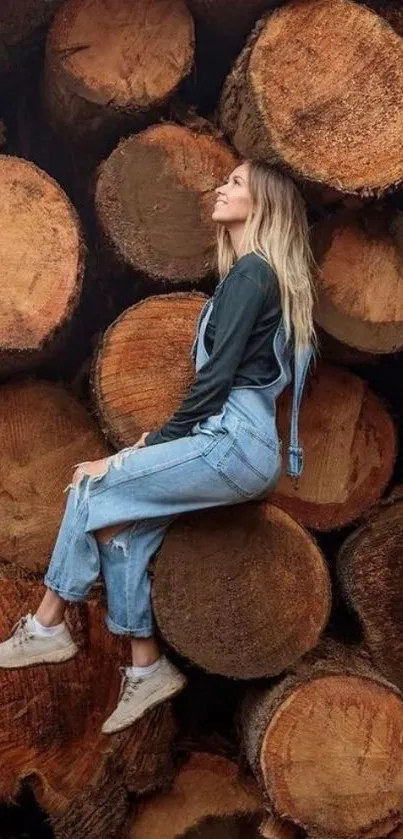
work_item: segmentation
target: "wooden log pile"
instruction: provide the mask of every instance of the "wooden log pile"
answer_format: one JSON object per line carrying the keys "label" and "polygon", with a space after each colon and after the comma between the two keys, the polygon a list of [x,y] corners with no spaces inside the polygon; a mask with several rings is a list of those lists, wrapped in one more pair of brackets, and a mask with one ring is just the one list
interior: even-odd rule
{"label": "wooden log pile", "polygon": [[[166,421],[178,407],[194,375],[190,353],[198,313],[217,282],[214,226],[210,220],[214,191],[243,155],[262,157],[294,178],[306,200],[317,267],[315,314],[321,354],[307,381],[299,420],[306,467],[296,482],[283,473],[273,493],[262,501],[182,516],[174,522],[151,568],[153,606],[162,645],[189,677],[186,691],[116,736],[106,737],[99,730],[117,698],[120,666],[129,663],[127,643],[104,629],[105,594],[101,580],[87,603],[70,608],[68,619],[80,650],[75,659],[59,665],[0,672],[0,839],[53,836],[57,839],[288,839],[381,839],[403,833],[403,388],[403,17],[399,0],[256,0],[246,3],[224,0],[3,0],[0,10],[0,255],[3,293],[0,300],[0,638],[43,596],[42,578],[59,528],[74,463],[110,455]],[[289,386],[278,401],[278,425],[285,459],[289,437],[291,390]],[[28,802],[42,812],[43,827],[35,833],[22,826]]]}

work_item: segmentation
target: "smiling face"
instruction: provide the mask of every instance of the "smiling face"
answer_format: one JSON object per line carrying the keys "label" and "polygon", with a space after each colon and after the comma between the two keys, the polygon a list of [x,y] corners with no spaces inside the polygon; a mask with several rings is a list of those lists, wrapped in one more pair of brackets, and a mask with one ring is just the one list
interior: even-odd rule
{"label": "smiling face", "polygon": [[215,190],[216,194],[216,200],[212,216],[213,220],[227,227],[238,225],[245,222],[252,208],[252,200],[249,185],[249,164],[246,162],[237,167],[231,174],[227,182]]}

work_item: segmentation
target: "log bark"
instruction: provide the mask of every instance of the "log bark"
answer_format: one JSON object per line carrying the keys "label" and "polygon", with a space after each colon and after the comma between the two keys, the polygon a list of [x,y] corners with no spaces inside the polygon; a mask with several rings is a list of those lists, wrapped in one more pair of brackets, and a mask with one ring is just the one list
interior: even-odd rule
{"label": "log bark", "polygon": [[117,0],[68,0],[57,14],[50,30],[47,42],[44,84],[44,103],[48,117],[55,128],[68,133],[71,138],[94,151],[104,149],[114,143],[123,132],[156,116],[157,110],[164,106],[192,67],[194,48],[194,31],[193,20],[183,0]]}
{"label": "log bark", "polygon": [[2,234],[0,241],[0,260],[2,267],[2,293],[0,305],[0,375],[31,368],[41,362],[54,348],[63,328],[68,324],[80,299],[84,266],[84,246],[78,217],[68,198],[56,182],[32,163],[10,156],[0,156],[0,178],[2,197],[0,209],[0,223]]}
{"label": "log bark", "polygon": [[310,836],[344,837],[383,836],[401,823],[403,804],[403,702],[398,690],[379,676],[370,666],[368,659],[333,644],[324,644],[322,648],[310,654],[283,680],[271,689],[265,688],[249,693],[243,706],[242,721],[244,748],[253,770],[265,790],[272,813],[290,819],[308,830]]}
{"label": "log bark", "polygon": [[[129,653],[124,640],[107,632],[103,623],[103,606],[98,595],[87,603],[69,608],[69,623],[80,648],[74,659],[59,665],[41,665],[25,670],[0,670],[2,715],[0,727],[0,748],[2,759],[0,770],[0,800],[4,802],[14,798],[23,779],[29,779],[39,804],[49,815],[56,839],[107,839],[118,835],[128,811],[128,792],[140,794],[154,790],[172,781],[173,773],[171,748],[175,729],[169,703],[151,712],[128,729],[109,737],[100,732],[101,724],[116,704],[120,676],[116,663]],[[42,587],[32,582],[0,579],[0,635],[4,638],[15,620],[41,599]]]}
{"label": "log bark", "polygon": [[403,534],[403,488],[398,486],[389,497],[383,500],[362,525],[355,530],[343,543],[337,556],[337,571],[346,599],[358,616],[363,632],[364,640],[378,669],[401,689],[403,689],[403,645],[402,641],[403,621],[400,592],[403,573],[402,553],[401,549]]}
{"label": "log bark", "polygon": [[[349,371],[320,361],[314,369],[306,384],[299,419],[300,438],[304,449],[304,472],[295,482],[283,472],[270,500],[279,505],[304,525],[322,531],[327,531],[347,525],[378,501],[392,476],[397,454],[397,427],[385,406],[369,388],[366,381]],[[291,390],[289,386],[278,401],[277,422],[285,456],[289,438]]]}
{"label": "log bark", "polygon": [[0,468],[0,482],[2,497],[0,512],[0,572],[11,577],[17,577],[19,571],[24,570],[35,575],[42,573],[48,563],[60,524],[67,496],[62,491],[70,483],[75,463],[107,456],[109,452],[101,433],[86,410],[60,385],[38,381],[25,381],[5,385],[1,388],[0,411],[0,437],[2,441],[2,454]]}
{"label": "log bark", "polygon": [[257,156],[282,166],[293,176],[336,189],[341,192],[365,196],[378,196],[401,183],[403,176],[403,152],[400,140],[403,118],[396,105],[403,97],[403,40],[384,20],[364,6],[345,0],[294,0],[262,19],[254,31],[225,83],[219,109],[220,125],[242,156]]}
{"label": "log bark", "polygon": [[117,448],[132,445],[144,431],[155,430],[166,422],[181,402],[192,381],[194,374],[190,353],[197,317],[206,299],[205,295],[194,292],[153,296],[127,309],[104,333],[94,360],[91,379],[100,424],[105,434]]}
{"label": "log bark", "polygon": [[253,839],[257,836],[256,829],[262,809],[262,797],[252,778],[241,776],[235,763],[221,756],[205,753],[194,753],[179,771],[171,790],[139,803],[128,830],[127,839],[190,839],[195,836],[205,839],[214,835],[217,839]]}
{"label": "log bark", "polygon": [[403,212],[389,212],[387,207],[379,205],[374,209],[359,214],[343,211],[338,213],[330,219],[317,225],[313,234],[316,257],[321,266],[317,281],[318,296],[314,311],[315,322],[337,339],[364,352],[387,353],[401,350],[403,346],[403,295],[402,289],[403,267]]}
{"label": "log bark", "polygon": [[327,566],[313,538],[285,512],[269,504],[250,503],[239,506],[182,516],[169,530],[155,563],[152,594],[154,611],[159,628],[166,641],[182,655],[209,672],[233,678],[248,679],[277,675],[317,643],[328,619],[331,595]]}
{"label": "log bark", "polygon": [[153,278],[174,282],[188,280],[195,282],[203,278],[216,268],[215,226],[211,220],[214,198],[214,189],[225,180],[236,164],[234,154],[226,144],[210,134],[198,132],[170,123],[152,126],[139,134],[124,139],[100,167],[96,190],[96,209],[101,228],[124,262]]}
{"label": "log bark", "polygon": [[40,45],[44,34],[44,28],[49,21],[62,0],[2,0],[0,8],[0,75],[2,82],[2,93],[5,85],[15,81],[15,76],[21,79],[22,74],[26,72]]}

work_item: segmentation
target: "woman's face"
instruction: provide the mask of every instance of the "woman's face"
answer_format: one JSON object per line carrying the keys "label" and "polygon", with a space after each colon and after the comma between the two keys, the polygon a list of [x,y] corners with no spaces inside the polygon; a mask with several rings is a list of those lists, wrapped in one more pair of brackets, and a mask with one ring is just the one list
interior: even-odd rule
{"label": "woman's face", "polygon": [[245,162],[234,169],[226,183],[216,189],[216,200],[212,216],[213,221],[229,226],[245,222],[252,207],[252,201],[249,186],[249,164]]}

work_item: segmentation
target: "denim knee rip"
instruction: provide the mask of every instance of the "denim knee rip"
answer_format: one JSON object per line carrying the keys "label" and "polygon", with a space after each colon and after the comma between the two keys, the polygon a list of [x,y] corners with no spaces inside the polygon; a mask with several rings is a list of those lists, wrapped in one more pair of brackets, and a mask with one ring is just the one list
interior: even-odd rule
{"label": "denim knee rip", "polygon": [[[131,446],[121,450],[115,454],[107,458],[107,462],[105,470],[103,473],[97,476],[91,476],[87,473],[83,472],[76,484],[71,483],[67,485],[63,491],[65,493],[71,489],[76,492],[75,505],[77,506],[79,496],[79,492],[82,482],[87,479],[84,490],[83,501],[88,500],[91,485],[102,480],[109,471],[112,466],[118,470],[122,468],[123,462],[126,456],[137,450],[136,446]],[[85,466],[87,460],[73,465],[74,467]]]}

